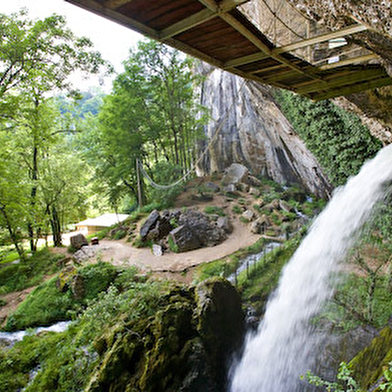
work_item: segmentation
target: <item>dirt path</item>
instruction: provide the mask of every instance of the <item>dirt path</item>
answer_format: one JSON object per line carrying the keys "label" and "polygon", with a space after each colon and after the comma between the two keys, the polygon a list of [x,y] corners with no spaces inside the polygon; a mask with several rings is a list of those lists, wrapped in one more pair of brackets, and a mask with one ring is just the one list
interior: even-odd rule
{"label": "dirt path", "polygon": [[216,260],[229,255],[240,249],[255,243],[260,236],[251,233],[248,226],[237,219],[232,220],[234,230],[227,240],[217,246],[199,249],[183,253],[167,253],[162,256],[155,256],[149,248],[135,248],[129,243],[122,241],[114,241],[104,240],[99,243],[104,248],[101,252],[99,257],[104,261],[108,261],[115,265],[137,266],[143,272],[151,271],[156,272],[162,271],[175,272],[180,272],[205,262]]}
{"label": "dirt path", "polygon": [[32,286],[21,291],[9,293],[4,295],[0,295],[0,299],[4,300],[7,304],[0,308],[0,327],[5,323],[7,316],[14,312],[21,302],[27,297],[30,292],[34,290],[36,286]]}

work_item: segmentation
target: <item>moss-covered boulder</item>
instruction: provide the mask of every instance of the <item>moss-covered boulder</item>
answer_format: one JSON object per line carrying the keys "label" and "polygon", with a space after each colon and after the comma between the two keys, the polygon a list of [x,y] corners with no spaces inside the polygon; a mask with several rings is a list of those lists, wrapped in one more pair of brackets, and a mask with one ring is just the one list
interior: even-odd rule
{"label": "moss-covered boulder", "polygon": [[[392,330],[390,326],[386,326],[375,339],[374,338],[370,345],[363,350],[350,362],[353,372],[354,379],[358,381],[361,387],[367,390],[372,386],[376,384],[383,375],[384,371],[389,367],[388,365],[392,360]],[[380,389],[373,389],[372,390],[377,391]]]}
{"label": "moss-covered boulder", "polygon": [[244,318],[239,295],[231,284],[223,279],[216,278],[201,283],[198,287],[186,288],[175,286],[161,299],[162,305],[155,314],[147,318],[141,317],[113,330],[95,343],[101,358],[100,364],[94,373],[86,390],[90,392],[119,391],[164,391],[168,392],[189,391],[217,392],[225,390],[225,377],[228,361],[233,352],[241,343],[244,331]]}

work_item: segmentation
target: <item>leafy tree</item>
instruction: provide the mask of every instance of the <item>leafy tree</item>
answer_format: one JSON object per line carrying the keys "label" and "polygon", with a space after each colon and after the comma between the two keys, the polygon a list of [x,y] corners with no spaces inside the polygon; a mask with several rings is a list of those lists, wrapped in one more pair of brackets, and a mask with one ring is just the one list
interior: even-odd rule
{"label": "leafy tree", "polygon": [[[197,95],[195,87],[200,79],[192,72],[193,62],[177,51],[152,41],[140,42],[138,49],[132,52],[125,64],[125,72],[117,77],[114,83],[112,94],[105,97],[96,124],[90,123],[90,131],[88,135],[83,135],[86,155],[96,169],[97,177],[106,183],[110,199],[114,204],[126,193],[137,197],[136,159],[141,161],[151,177],[157,174],[154,168],[166,161],[166,166],[180,167],[180,176],[191,167],[196,155],[195,142],[203,134],[201,127],[206,118],[205,111],[197,105]],[[145,190],[142,186],[143,198],[146,199]]]}
{"label": "leafy tree", "polygon": [[[21,223],[27,225],[31,250],[36,251],[36,241],[42,230],[42,223],[46,214],[51,213],[52,221],[57,213],[51,202],[50,209],[42,210],[42,179],[44,172],[43,163],[46,162],[52,148],[59,141],[59,134],[69,130],[62,129],[59,115],[48,96],[58,91],[67,91],[73,93],[68,77],[74,72],[96,73],[105,68],[108,73],[111,69],[98,52],[92,51],[92,42],[86,38],[77,38],[66,26],[64,18],[56,14],[42,20],[30,20],[26,11],[23,10],[17,14],[7,15],[0,14],[0,110],[1,128],[13,141],[14,155],[8,157],[10,165],[18,163],[21,167],[20,179],[30,188],[27,196],[28,202],[22,205],[29,211],[24,222],[13,223],[20,227]],[[5,194],[13,191],[10,184],[3,184],[4,189],[0,191]]]}
{"label": "leafy tree", "polygon": [[346,182],[348,177],[356,174],[366,160],[372,158],[381,147],[381,142],[370,135],[369,131],[354,114],[349,113],[338,107],[329,101],[315,102],[283,90],[277,92],[276,96],[285,114],[299,135],[304,141],[309,149],[316,157],[334,185],[340,185]]}

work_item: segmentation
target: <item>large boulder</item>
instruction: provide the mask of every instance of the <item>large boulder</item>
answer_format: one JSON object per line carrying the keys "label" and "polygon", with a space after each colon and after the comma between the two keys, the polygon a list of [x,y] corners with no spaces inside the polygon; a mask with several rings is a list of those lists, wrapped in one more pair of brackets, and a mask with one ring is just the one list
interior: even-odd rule
{"label": "large boulder", "polygon": [[141,227],[140,232],[140,236],[142,241],[146,240],[149,233],[155,226],[160,217],[160,215],[158,211],[157,210],[153,210],[148,217]]}
{"label": "large boulder", "polygon": [[169,236],[173,241],[177,251],[180,252],[184,252],[189,251],[200,248],[203,246],[199,238],[194,231],[193,231],[186,225],[181,225],[170,232]]}
{"label": "large boulder", "polygon": [[206,246],[213,246],[219,244],[227,238],[225,230],[214,223],[205,215],[199,211],[195,210],[189,210],[181,214],[178,220],[179,227],[171,231],[169,235],[175,246],[178,252],[183,252],[200,248]]}
{"label": "large boulder", "polygon": [[222,182],[224,185],[235,184],[233,185],[238,184],[242,182],[246,183],[249,172],[249,171],[245,166],[238,163],[232,163],[225,171],[225,173]]}
{"label": "large boulder", "polygon": [[87,246],[88,244],[88,242],[86,238],[83,234],[80,233],[76,235],[70,237],[70,243],[73,248],[77,250],[81,249],[83,246]]}

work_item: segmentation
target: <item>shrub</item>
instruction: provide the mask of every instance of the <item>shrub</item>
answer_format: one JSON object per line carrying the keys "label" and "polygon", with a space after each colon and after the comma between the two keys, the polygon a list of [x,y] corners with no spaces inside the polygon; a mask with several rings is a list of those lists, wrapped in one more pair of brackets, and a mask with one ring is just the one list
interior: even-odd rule
{"label": "shrub", "polygon": [[226,215],[222,208],[214,206],[206,206],[204,210],[205,213],[208,214],[214,214],[218,215],[222,217]]}
{"label": "shrub", "polygon": [[241,207],[237,205],[234,205],[232,209],[232,211],[236,214],[241,214],[243,211]]}
{"label": "shrub", "polygon": [[117,230],[114,235],[113,238],[115,240],[120,240],[126,236],[127,232],[124,230]]}

